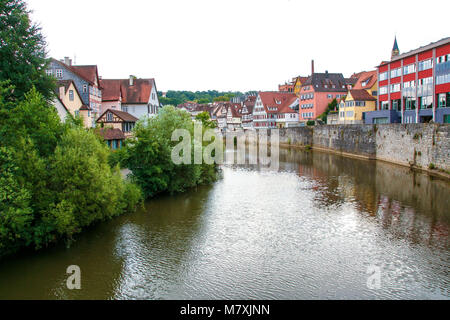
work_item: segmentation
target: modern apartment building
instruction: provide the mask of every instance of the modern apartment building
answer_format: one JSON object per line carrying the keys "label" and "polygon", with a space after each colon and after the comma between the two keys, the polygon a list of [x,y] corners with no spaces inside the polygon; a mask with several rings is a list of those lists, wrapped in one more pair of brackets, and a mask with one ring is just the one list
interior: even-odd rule
{"label": "modern apartment building", "polygon": [[377,67],[378,87],[377,111],[365,113],[365,123],[371,124],[376,123],[424,123],[429,122],[450,123],[450,36],[441,40],[408,52],[401,55],[396,40],[392,52],[391,61],[383,63]]}

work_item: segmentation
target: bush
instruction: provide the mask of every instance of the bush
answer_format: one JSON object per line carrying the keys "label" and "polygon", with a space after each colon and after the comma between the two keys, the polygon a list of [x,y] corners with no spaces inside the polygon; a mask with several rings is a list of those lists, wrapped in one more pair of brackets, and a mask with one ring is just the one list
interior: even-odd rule
{"label": "bush", "polygon": [[308,121],[307,122],[307,126],[314,126],[315,125],[315,121],[311,120],[310,120]]}
{"label": "bush", "polygon": [[[189,131],[192,138],[194,130],[194,124],[191,119],[189,114],[170,106],[162,108],[157,117],[151,118],[138,123],[135,128],[135,138],[128,143],[127,150],[128,154],[127,156],[126,165],[132,172],[131,179],[140,186],[143,192],[145,197],[152,197],[163,192],[167,192],[171,194],[184,191],[197,185],[210,183],[216,180],[217,176],[217,166],[204,164],[184,164],[176,165],[172,162],[171,155],[172,150],[179,142],[171,141],[172,133],[175,129],[185,129]],[[192,153],[193,155],[193,139],[191,139]]]}

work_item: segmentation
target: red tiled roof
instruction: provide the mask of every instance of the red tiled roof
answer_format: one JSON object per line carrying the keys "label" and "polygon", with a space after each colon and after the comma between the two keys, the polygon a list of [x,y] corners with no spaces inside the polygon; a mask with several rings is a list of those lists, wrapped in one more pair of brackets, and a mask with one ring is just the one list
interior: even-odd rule
{"label": "red tiled roof", "polygon": [[376,101],[376,99],[372,96],[364,89],[354,89],[349,91],[354,100],[357,101]]}
{"label": "red tiled roof", "polygon": [[[296,95],[294,93],[274,92],[261,92],[259,93],[262,102],[265,109],[266,113],[276,113],[282,110],[284,111],[286,106],[288,107],[290,105],[297,99]],[[274,106],[278,110],[274,111],[268,109],[269,107],[273,108]]]}
{"label": "red tiled roof", "polygon": [[94,84],[98,78],[98,70],[96,65],[90,65],[86,66],[70,66],[73,71],[74,69],[77,73],[90,82]]}
{"label": "red tiled roof", "polygon": [[[357,81],[353,88],[356,89],[368,89],[372,87],[377,81],[377,72],[378,71],[374,70],[373,71],[365,72],[361,72],[357,74],[355,74],[355,79],[357,76]],[[368,79],[368,81],[367,85],[363,86],[362,85],[363,82],[367,81]]]}
{"label": "red tiled roof", "polygon": [[113,109],[108,109],[98,118],[97,122],[98,121],[108,112],[110,112],[114,114],[125,122],[137,122],[138,120],[139,119],[130,114],[126,112]]}
{"label": "red tiled roof", "polygon": [[102,92],[102,101],[118,101],[121,97],[122,96],[121,91],[121,80],[116,80],[102,79],[100,82],[103,89]]}
{"label": "red tiled roof", "polygon": [[133,86],[130,86],[129,79],[121,80],[121,85],[123,97],[123,103],[132,104],[146,104],[149,102],[151,90],[154,83],[154,79],[134,79]]}
{"label": "red tiled roof", "polygon": [[103,128],[99,130],[100,135],[102,136],[104,140],[125,140],[125,136],[123,132],[119,129],[109,128]]}
{"label": "red tiled roof", "polygon": [[96,79],[98,79],[98,69],[96,65],[84,66],[72,66],[68,65],[63,62],[56,59],[52,58],[52,61],[58,63],[72,72],[91,84],[91,85],[94,84]]}
{"label": "red tiled roof", "polygon": [[152,89],[154,85],[154,79],[134,79],[132,87],[130,84],[129,79],[102,79],[101,84],[103,89],[102,96],[102,101],[118,101],[121,95],[123,104],[146,104],[149,102]]}

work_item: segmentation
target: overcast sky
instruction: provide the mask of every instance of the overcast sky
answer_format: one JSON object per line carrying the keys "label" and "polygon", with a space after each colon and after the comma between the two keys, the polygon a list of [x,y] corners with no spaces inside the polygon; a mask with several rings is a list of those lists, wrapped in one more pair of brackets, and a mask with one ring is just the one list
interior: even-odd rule
{"label": "overcast sky", "polygon": [[298,75],[309,76],[311,69],[311,59],[315,59],[315,72],[339,72],[349,77],[353,72],[372,69],[383,60],[389,59],[395,34],[402,53],[441,39],[450,36],[449,1],[442,0],[412,1],[383,0],[371,1],[233,0],[29,0],[29,9],[33,10],[32,18],[41,25],[47,40],[49,55],[60,60],[65,56],[76,57],[76,64],[97,64],[102,78],[125,78],[132,74],[141,78],[154,77],[159,91],[176,90],[186,90],[199,91],[211,89],[227,91],[276,90],[278,84]]}

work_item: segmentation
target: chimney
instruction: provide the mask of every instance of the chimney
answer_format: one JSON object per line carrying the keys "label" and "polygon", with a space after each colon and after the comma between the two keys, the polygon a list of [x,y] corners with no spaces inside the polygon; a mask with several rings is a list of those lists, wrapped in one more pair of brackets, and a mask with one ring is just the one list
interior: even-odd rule
{"label": "chimney", "polygon": [[312,67],[311,71],[311,75],[315,74],[314,73],[314,60],[312,60],[311,65],[311,69]]}
{"label": "chimney", "polygon": [[326,70],[325,73],[325,77],[328,78],[328,70]]}
{"label": "chimney", "polygon": [[134,76],[132,75],[130,75],[129,80],[129,85],[132,86],[133,86],[134,82]]}
{"label": "chimney", "polygon": [[68,58],[70,57],[64,57],[64,63],[67,65],[71,66],[71,59]]}

